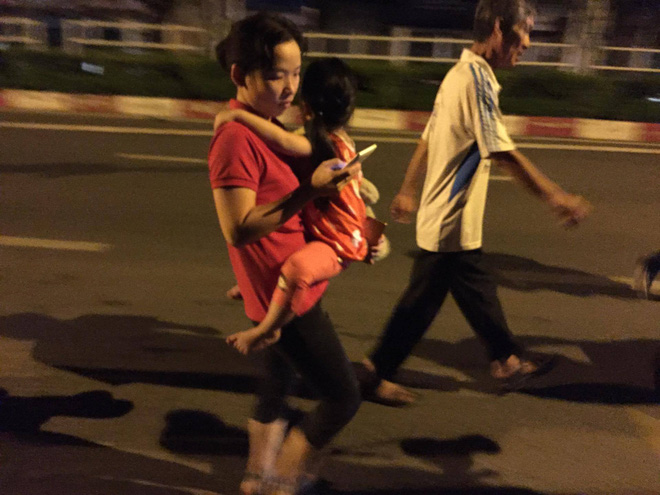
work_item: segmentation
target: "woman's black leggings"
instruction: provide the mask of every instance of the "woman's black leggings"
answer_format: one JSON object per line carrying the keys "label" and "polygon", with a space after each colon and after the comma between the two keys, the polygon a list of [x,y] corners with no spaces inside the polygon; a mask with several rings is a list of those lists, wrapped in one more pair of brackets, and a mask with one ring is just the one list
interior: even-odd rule
{"label": "woman's black leggings", "polygon": [[320,397],[317,407],[307,414],[298,425],[314,448],[322,448],[349,422],[358,410],[361,400],[361,396],[355,372],[341,344],[328,315],[322,310],[319,302],[309,311],[282,328],[282,335],[278,342],[266,350],[266,374],[259,390],[257,403],[253,418],[262,423],[269,423],[285,415],[287,409],[286,397],[298,373]]}

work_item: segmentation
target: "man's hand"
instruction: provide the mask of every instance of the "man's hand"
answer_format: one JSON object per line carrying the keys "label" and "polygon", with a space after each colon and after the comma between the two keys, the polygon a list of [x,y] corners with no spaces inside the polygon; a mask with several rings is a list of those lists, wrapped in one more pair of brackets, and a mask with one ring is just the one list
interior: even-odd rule
{"label": "man's hand", "polygon": [[311,184],[316,196],[329,196],[337,193],[357,175],[361,170],[361,165],[359,161],[347,167],[344,162],[338,159],[331,159],[323,162],[316,168],[311,177]]}
{"label": "man's hand", "polygon": [[414,195],[399,192],[393,200],[390,206],[390,214],[395,221],[401,223],[411,223],[414,212],[418,209],[418,201]]}
{"label": "man's hand", "polygon": [[586,199],[581,196],[568,193],[562,191],[554,194],[548,201],[554,213],[559,219],[561,224],[567,228],[574,227],[588,216],[592,210],[592,206]]}

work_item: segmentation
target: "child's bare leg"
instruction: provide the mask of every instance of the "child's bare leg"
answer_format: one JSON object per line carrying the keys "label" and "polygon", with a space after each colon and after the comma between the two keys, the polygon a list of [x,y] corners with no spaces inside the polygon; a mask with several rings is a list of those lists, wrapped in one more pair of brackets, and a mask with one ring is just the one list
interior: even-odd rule
{"label": "child's bare leg", "polygon": [[[247,330],[233,334],[227,337],[227,343],[231,345],[244,354],[254,351],[260,350],[278,341],[281,334],[281,327],[290,322],[295,316],[288,305],[281,305],[272,300],[267,313],[264,319],[257,326]],[[287,287],[286,280],[281,275],[278,281],[278,288],[286,291]]]}

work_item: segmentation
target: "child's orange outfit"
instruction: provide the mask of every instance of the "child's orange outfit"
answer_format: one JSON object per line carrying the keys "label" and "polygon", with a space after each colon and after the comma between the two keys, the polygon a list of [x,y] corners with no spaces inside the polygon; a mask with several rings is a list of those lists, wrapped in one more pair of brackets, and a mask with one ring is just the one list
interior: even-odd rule
{"label": "child's orange outfit", "polygon": [[[343,188],[338,195],[330,198],[326,206],[321,210],[312,201],[302,210],[302,218],[308,235],[314,239],[289,257],[282,267],[281,272],[286,281],[286,288],[277,287],[271,300],[281,306],[287,306],[298,316],[304,314],[318,302],[326,288],[329,279],[337,275],[353,261],[364,260],[370,248],[364,236],[365,232],[366,206],[359,192],[362,175],[361,173]],[[335,134],[329,134],[338,157],[347,163],[356,155],[354,146]]]}

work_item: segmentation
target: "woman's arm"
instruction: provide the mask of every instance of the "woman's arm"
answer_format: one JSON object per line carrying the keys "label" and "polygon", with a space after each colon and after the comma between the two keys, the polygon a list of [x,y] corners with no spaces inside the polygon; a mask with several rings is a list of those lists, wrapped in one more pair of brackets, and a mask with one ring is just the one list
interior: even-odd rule
{"label": "woman's arm", "polygon": [[310,142],[306,137],[292,133],[269,121],[257,115],[242,109],[233,109],[217,113],[213,129],[224,123],[231,121],[236,121],[246,126],[255,133],[271,147],[276,150],[285,154],[298,157],[306,157],[311,155],[312,151]]}
{"label": "woman's arm", "polygon": [[332,169],[341,161],[335,158],[321,163],[314,172],[309,180],[303,183],[291,193],[273,202],[262,205],[256,205],[256,192],[251,189],[242,187],[222,187],[213,189],[213,195],[220,226],[226,241],[233,246],[239,246],[255,241],[279,228],[302,208],[307,202],[316,197],[334,194],[341,190],[362,169],[359,163],[337,170]]}

